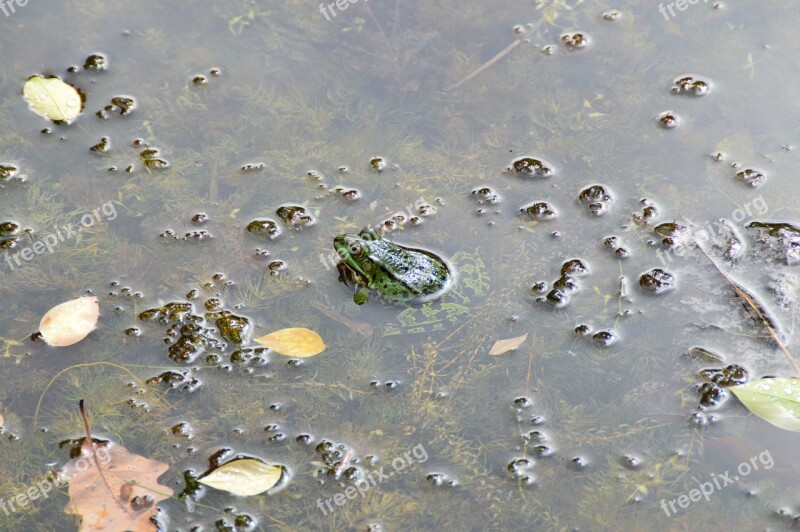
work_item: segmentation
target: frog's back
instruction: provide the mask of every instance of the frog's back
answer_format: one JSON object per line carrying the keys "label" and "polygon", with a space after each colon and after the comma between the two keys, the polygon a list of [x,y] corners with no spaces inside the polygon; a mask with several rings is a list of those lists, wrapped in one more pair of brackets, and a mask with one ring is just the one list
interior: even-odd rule
{"label": "frog's back", "polygon": [[423,298],[438,294],[448,287],[452,278],[452,272],[449,266],[441,259],[428,251],[398,246],[384,246],[377,250],[376,262],[382,265],[386,275],[378,276],[373,287],[383,293],[391,296]]}

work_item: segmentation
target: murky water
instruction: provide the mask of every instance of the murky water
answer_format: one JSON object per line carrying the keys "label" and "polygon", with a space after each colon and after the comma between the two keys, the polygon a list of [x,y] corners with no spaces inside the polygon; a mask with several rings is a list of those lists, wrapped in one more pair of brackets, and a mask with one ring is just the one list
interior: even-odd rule
{"label": "murky water", "polygon": [[[0,498],[7,502],[65,464],[83,431],[77,401],[85,399],[95,436],[170,465],[161,481],[177,494],[159,505],[163,529],[619,529],[783,528],[798,518],[796,437],[753,416],[722,386],[703,385],[700,370],[738,364],[750,377],[793,375],[790,363],[738,300],[729,278],[746,287],[773,316],[787,350],[800,352],[794,332],[797,308],[796,232],[747,226],[753,222],[800,224],[796,169],[800,110],[790,90],[800,82],[795,3],[774,1],[679,4],[638,1],[420,2],[393,0],[317,5],[309,2],[243,1],[135,5],[113,0],[17,3],[0,22],[0,165],[0,213],[0,241],[18,239],[0,263],[2,366],[0,381]],[[421,306],[353,302],[353,290],[338,281],[332,239],[368,225],[383,227],[391,240],[441,253],[459,270],[457,284],[438,301]],[[74,347],[54,348],[30,339],[44,313],[56,304],[89,293],[100,298],[99,329]],[[196,485],[193,479],[238,455],[286,466],[282,483],[267,495],[241,497]],[[52,124],[29,110],[21,86],[33,74],[60,76],[86,94],[85,110],[71,125]],[[69,498],[65,487],[0,515],[2,529],[63,530],[78,522],[62,511]],[[289,326],[317,330],[328,349],[303,361],[256,349],[254,338]],[[142,311],[183,303],[198,322],[139,319]],[[215,322],[223,310],[249,320],[242,347]],[[41,253],[16,254],[71,224],[81,230]],[[680,247],[683,230],[698,238],[702,229],[716,238],[701,252]],[[520,348],[490,357],[494,342],[528,334]],[[731,383],[745,377],[735,368],[704,377]],[[102,54],[105,69],[86,69],[91,54]],[[503,50],[508,52],[469,79],[462,81]]]}

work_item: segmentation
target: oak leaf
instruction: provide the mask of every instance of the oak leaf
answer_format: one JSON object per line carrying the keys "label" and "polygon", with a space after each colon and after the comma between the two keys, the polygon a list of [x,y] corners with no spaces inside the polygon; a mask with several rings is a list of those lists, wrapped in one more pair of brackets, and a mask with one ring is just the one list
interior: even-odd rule
{"label": "oak leaf", "polygon": [[158,483],[158,477],[168,470],[168,464],[131,453],[123,447],[112,442],[100,442],[93,445],[92,439],[84,438],[80,455],[66,464],[62,471],[62,476],[68,480],[70,501],[65,508],[66,513],[80,515],[82,519],[80,532],[95,530],[155,531],[157,527],[151,519],[158,513],[157,503],[168,498],[174,493],[172,489]]}

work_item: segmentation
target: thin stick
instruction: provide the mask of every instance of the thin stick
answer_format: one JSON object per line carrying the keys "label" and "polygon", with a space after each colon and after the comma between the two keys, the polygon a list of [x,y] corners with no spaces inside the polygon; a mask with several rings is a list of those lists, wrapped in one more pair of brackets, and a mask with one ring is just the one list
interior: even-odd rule
{"label": "thin stick", "polygon": [[456,83],[451,85],[444,89],[445,91],[449,91],[458,87],[470,80],[474,78],[493,65],[517,47],[543,23],[544,19],[542,19],[531,28],[530,31],[511,43],[504,49],[482,65],[473,71],[467,76]]}
{"label": "thin stick", "polygon": [[127,511],[126,507],[120,503],[106,478],[97,456],[96,449],[96,445],[90,433],[90,427],[87,415],[86,414],[84,406],[84,401],[82,398],[79,402],[79,409],[84,422],[87,441],[91,448],[92,455],[99,473],[107,489],[117,503],[123,510]]}

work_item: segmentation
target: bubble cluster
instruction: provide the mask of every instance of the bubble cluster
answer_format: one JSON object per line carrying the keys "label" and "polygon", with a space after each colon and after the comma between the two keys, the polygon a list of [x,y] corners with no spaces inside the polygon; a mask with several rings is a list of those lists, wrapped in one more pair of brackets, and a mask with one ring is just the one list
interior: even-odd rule
{"label": "bubble cluster", "polygon": [[601,330],[596,332],[594,332],[592,327],[587,324],[579,324],[574,329],[575,334],[581,337],[589,339],[594,343],[602,347],[608,347],[616,343],[619,339],[617,333],[612,329]]}
{"label": "bubble cluster", "polygon": [[641,214],[637,212],[633,213],[633,218],[639,222],[646,225],[652,222],[658,218],[660,213],[656,204],[647,198],[643,198],[639,203],[643,206]]}
{"label": "bubble cluster", "polygon": [[480,186],[472,189],[471,194],[478,202],[480,204],[484,204],[484,203],[493,205],[501,202],[501,197],[491,186]]}
{"label": "bubble cluster", "polygon": [[273,240],[281,236],[282,232],[279,226],[273,220],[267,219],[256,219],[247,224],[246,231],[252,235],[269,240]]}
{"label": "bubble cluster", "polygon": [[111,145],[109,137],[102,137],[100,141],[89,149],[96,153],[106,153],[111,149]]}
{"label": "bubble cluster", "polygon": [[[247,342],[250,329],[250,319],[237,315],[226,309],[218,298],[210,298],[204,303],[205,313],[197,314],[193,304],[188,301],[173,301],[162,306],[145,310],[138,315],[139,319],[146,322],[153,321],[167,327],[163,342],[168,345],[168,356],[174,361],[188,364],[192,363],[201,355],[207,351],[213,359],[229,345],[240,345]],[[210,321],[214,323],[214,328],[209,326]]]}
{"label": "bubble cluster", "polygon": [[749,379],[749,372],[743,367],[737,364],[731,364],[721,368],[712,368],[701,370],[699,374],[704,381],[711,382],[723,387],[728,387],[746,383]]}
{"label": "bubble cluster", "polygon": [[618,336],[615,331],[608,329],[610,330],[602,330],[597,332],[592,335],[593,342],[602,347],[608,347],[614,344],[619,340]]}
{"label": "bubble cluster", "polygon": [[197,230],[186,232],[183,236],[179,237],[173,229],[166,229],[160,233],[159,237],[166,240],[183,241],[185,242],[192,241],[196,242],[201,241],[210,240],[214,238],[213,234],[212,234],[206,230]]}
{"label": "bubble cluster", "polygon": [[765,172],[755,168],[746,168],[736,173],[736,179],[749,186],[755,188],[761,186],[767,179]]}
{"label": "bubble cluster", "polygon": [[561,36],[561,40],[565,47],[570,50],[577,50],[582,49],[588,46],[590,42],[590,39],[588,34],[580,32],[574,33],[566,33]]}
{"label": "bubble cluster", "polygon": [[160,156],[160,151],[158,148],[148,147],[139,153],[140,158],[147,169],[162,169],[169,166],[169,162]]}
{"label": "bubble cluster", "polygon": [[681,118],[673,111],[669,110],[661,113],[656,117],[658,121],[661,126],[666,129],[671,129],[676,127],[680,124]]}
{"label": "bubble cluster", "polygon": [[515,172],[518,175],[525,177],[550,177],[554,175],[554,170],[550,164],[542,160],[531,157],[522,157],[514,160],[506,170]]}
{"label": "bubble cluster", "polygon": [[533,472],[535,463],[532,459],[525,457],[513,458],[507,465],[506,468],[512,479],[519,480],[525,485],[534,484],[536,477]]}
{"label": "bubble cluster", "polygon": [[342,198],[348,201],[355,201],[363,197],[360,191],[356,189],[343,189],[341,192]]}
{"label": "bubble cluster", "polygon": [[709,93],[711,89],[711,84],[708,82],[700,79],[696,79],[692,76],[684,76],[675,80],[670,92],[676,94],[698,96],[703,96]]}
{"label": "bubble cluster", "polygon": [[20,226],[16,223],[11,221],[6,221],[1,223],[0,224],[0,250],[7,250],[16,247],[20,230]]}
{"label": "bubble cluster", "polygon": [[380,173],[386,168],[387,163],[385,158],[380,156],[375,156],[370,160],[370,164],[373,169],[374,170]]}
{"label": "bubble cluster", "polygon": [[102,109],[96,112],[95,115],[102,120],[107,120],[111,114],[117,112],[121,117],[129,114],[136,108],[136,102],[132,97],[124,96],[117,96],[111,98],[110,104],[107,105]]}
{"label": "bubble cluster", "polygon": [[671,273],[659,268],[655,268],[642,274],[639,279],[639,283],[642,289],[653,294],[661,294],[673,289],[675,286],[675,278]]}
{"label": "bubble cluster", "polygon": [[11,164],[6,163],[2,163],[0,166],[0,181],[7,180],[13,178],[17,175],[18,171],[17,167]]}
{"label": "bubble cluster", "polygon": [[251,172],[255,171],[262,170],[266,167],[266,164],[262,162],[257,162],[255,163],[246,163],[241,166],[240,170],[244,172]]}
{"label": "bubble cluster", "polygon": [[97,71],[106,70],[108,66],[108,61],[105,55],[97,53],[88,56],[85,61],[83,68],[88,71]]}
{"label": "bubble cluster", "polygon": [[184,392],[192,392],[197,390],[201,384],[201,381],[194,377],[192,372],[188,370],[169,370],[146,380],[146,384],[153,385],[162,384],[166,384],[168,389]]}
{"label": "bubble cluster", "polygon": [[604,247],[612,251],[616,257],[622,259],[627,258],[631,255],[627,248],[623,246],[622,240],[617,236],[613,235],[607,237],[603,239],[603,243]]}
{"label": "bubble cluster", "polygon": [[279,207],[276,212],[277,216],[283,220],[287,225],[296,229],[302,229],[313,225],[316,221],[312,214],[304,207],[298,205],[290,204]]}
{"label": "bubble cluster", "polygon": [[578,199],[581,204],[585,205],[590,214],[596,216],[600,216],[606,213],[610,207],[613,197],[607,187],[598,184],[587,187],[580,192]]}
{"label": "bubble cluster", "polygon": [[426,476],[426,480],[431,486],[439,488],[442,487],[455,487],[457,483],[455,480],[451,479],[444,473],[432,472]]}
{"label": "bubble cluster", "polygon": [[538,202],[535,202],[520,208],[520,212],[527,215],[533,219],[542,221],[557,218],[557,212],[553,206],[547,202],[543,201]]}
{"label": "bubble cluster", "polygon": [[588,270],[584,264],[580,259],[571,259],[563,264],[560,271],[561,275],[553,284],[551,289],[547,292],[547,286],[545,282],[538,282],[532,286],[532,290],[534,294],[548,292],[543,296],[536,297],[538,302],[546,302],[551,304],[557,308],[565,307],[569,302],[571,295],[578,291],[579,287],[577,277],[588,275]]}

